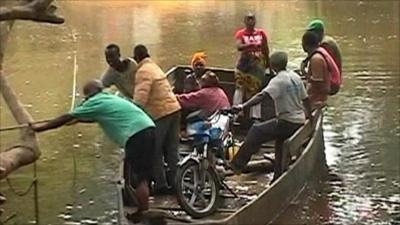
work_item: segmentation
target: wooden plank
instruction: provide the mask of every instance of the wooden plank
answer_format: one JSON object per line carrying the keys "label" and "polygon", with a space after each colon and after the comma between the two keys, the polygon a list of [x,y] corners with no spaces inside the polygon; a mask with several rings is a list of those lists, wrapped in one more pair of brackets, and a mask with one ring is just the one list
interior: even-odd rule
{"label": "wooden plank", "polygon": [[118,205],[119,221],[119,225],[129,225],[129,223],[126,217],[125,216],[125,209],[123,204],[123,200],[122,191],[124,186],[123,173],[123,162],[124,154],[121,150],[119,157],[119,161],[120,161],[117,180],[114,181],[116,185],[117,189],[117,201]]}
{"label": "wooden plank", "polygon": [[[181,207],[177,207],[163,206],[154,206],[149,210],[156,210],[173,211],[184,211]],[[219,213],[233,213],[237,211],[238,209],[221,208],[218,208],[217,211]]]}
{"label": "wooden plank", "polygon": [[[184,217],[172,215],[164,210],[152,209],[149,210],[144,212],[143,213],[143,217],[151,221],[151,220],[157,219],[160,220],[165,220],[165,219],[177,221],[177,222],[190,223],[193,221]],[[149,223],[152,224],[151,222]]]}

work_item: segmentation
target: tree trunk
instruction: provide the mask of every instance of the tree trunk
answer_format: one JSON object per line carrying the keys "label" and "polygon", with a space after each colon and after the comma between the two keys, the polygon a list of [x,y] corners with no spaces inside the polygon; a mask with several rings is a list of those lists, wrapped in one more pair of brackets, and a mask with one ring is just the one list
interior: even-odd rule
{"label": "tree trunk", "polygon": [[[40,152],[37,139],[35,134],[29,127],[21,129],[20,143],[16,145],[8,150],[0,153],[0,179],[4,178],[10,173],[18,168],[32,163],[38,159],[40,155]],[[30,115],[22,106],[20,102],[17,98],[14,92],[9,85],[2,71],[0,71],[0,90],[5,101],[9,108],[18,124],[32,122],[32,119]]]}
{"label": "tree trunk", "polygon": [[[6,44],[8,37],[14,22],[17,19],[59,24],[64,22],[63,18],[56,15],[55,14],[57,7],[52,4],[53,0],[26,0],[14,1],[0,0],[0,92],[12,114],[18,124],[26,124],[33,121],[31,116],[23,107],[17,96],[9,84],[3,70],[3,62]],[[4,151],[0,152],[0,180],[4,178],[13,171],[21,167],[35,162],[40,156],[40,152],[37,138],[34,132],[28,127],[20,129],[20,142]],[[5,146],[0,146],[2,148]]]}
{"label": "tree trunk", "polygon": [[[39,158],[40,154],[38,143],[35,133],[29,127],[21,129],[20,143],[10,148],[6,151],[0,153],[0,180],[6,177],[10,173],[18,168],[34,162]],[[4,74],[2,65],[3,61],[5,48],[8,36],[14,22],[0,22],[0,92],[2,95],[13,116],[18,124],[22,124],[32,122],[32,117],[23,107],[17,96],[9,84]]]}

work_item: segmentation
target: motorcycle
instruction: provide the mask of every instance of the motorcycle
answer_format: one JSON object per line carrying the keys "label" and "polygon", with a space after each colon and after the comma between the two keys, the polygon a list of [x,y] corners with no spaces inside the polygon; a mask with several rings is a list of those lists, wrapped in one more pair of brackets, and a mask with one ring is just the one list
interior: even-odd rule
{"label": "motorcycle", "polygon": [[231,130],[234,114],[233,110],[229,109],[224,109],[216,112],[212,115],[205,119],[200,116],[189,116],[187,128],[187,133],[193,140],[191,153],[182,159],[178,164],[176,180],[177,198],[178,202],[182,208],[186,212],[194,218],[201,218],[213,214],[218,207],[220,199],[220,193],[221,188],[225,188],[236,196],[236,195],[224,182],[224,176],[218,172],[217,165],[225,167],[228,167],[228,160],[226,156],[227,152],[235,146],[235,142]]}

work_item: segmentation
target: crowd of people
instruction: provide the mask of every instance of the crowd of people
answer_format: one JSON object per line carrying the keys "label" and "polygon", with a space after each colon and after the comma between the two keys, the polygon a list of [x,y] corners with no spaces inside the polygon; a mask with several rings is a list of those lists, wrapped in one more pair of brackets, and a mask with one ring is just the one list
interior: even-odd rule
{"label": "crowd of people", "polygon": [[[43,124],[31,124],[33,131],[39,132],[79,122],[97,122],[109,138],[125,150],[124,169],[125,188],[124,193],[124,205],[131,205],[135,198],[139,213],[148,209],[148,200],[150,195],[174,194],[175,189],[174,184],[177,169],[181,111],[202,110],[206,116],[220,109],[231,107],[230,100],[220,85],[218,75],[211,71],[207,71],[205,52],[195,53],[191,62],[192,70],[184,80],[184,93],[175,94],[167,76],[152,58],[144,45],[135,45],[132,57],[122,57],[119,46],[110,43],[105,49],[105,59],[109,66],[99,80],[92,80],[86,83],[83,88],[85,99],[72,111]],[[287,69],[288,57],[287,53],[280,51],[269,54],[269,41],[266,32],[256,27],[256,18],[254,14],[247,14],[244,18],[245,27],[235,33],[236,47],[240,54],[235,70],[236,89],[232,99],[233,104],[232,108],[238,112],[248,109],[250,118],[261,120],[261,110],[260,103],[266,98],[272,99],[275,104],[276,119],[254,123],[248,132],[238,152],[231,161],[230,166],[235,173],[239,173],[246,165],[254,153],[258,151],[263,143],[272,140],[276,140],[277,145],[281,144],[300,127],[304,124],[305,120],[312,118],[311,110],[324,106],[329,95],[335,94],[340,89],[342,64],[339,48],[333,39],[325,35],[323,21],[315,20],[310,23],[302,38],[302,46],[307,55],[300,69],[306,80],[305,85],[300,75]],[[282,173],[280,163],[283,153],[277,147],[274,180]],[[103,89],[114,86],[121,92],[122,97],[109,93]],[[266,74],[267,70],[275,76],[267,83]]]}

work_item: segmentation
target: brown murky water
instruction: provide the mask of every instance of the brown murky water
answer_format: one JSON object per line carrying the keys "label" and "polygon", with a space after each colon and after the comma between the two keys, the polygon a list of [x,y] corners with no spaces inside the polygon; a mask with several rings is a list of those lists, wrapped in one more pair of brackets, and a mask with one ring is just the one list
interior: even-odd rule
{"label": "brown murky water", "polygon": [[[124,55],[130,55],[134,44],[142,43],[148,46],[152,56],[165,70],[176,64],[187,64],[192,53],[197,50],[207,51],[209,65],[227,67],[233,67],[236,56],[233,37],[235,30],[242,26],[242,16],[248,11],[256,11],[258,26],[267,30],[272,49],[287,51],[294,66],[298,65],[304,55],[300,46],[300,38],[308,21],[315,17],[325,18],[328,34],[336,38],[343,51],[345,84],[339,95],[331,98],[324,122],[327,164],[331,173],[311,184],[306,190],[275,223],[286,224],[400,224],[400,137],[399,5],[397,1],[182,1],[59,1],[60,10],[67,22],[60,26],[47,25],[28,22],[16,22],[9,42],[5,67],[10,81],[36,120],[55,116],[70,109],[75,55],[78,69],[77,84],[78,89],[88,79],[96,77],[106,68],[102,49],[112,41],[120,45]],[[97,222],[102,225],[116,223],[116,192],[111,182],[116,171],[115,148],[105,141],[102,134],[96,126],[80,125],[40,134],[41,147],[43,154],[38,163],[40,214],[41,224],[73,224]],[[5,215],[18,215],[7,224],[29,224],[34,220],[33,195],[18,197],[12,194],[6,182],[1,181],[0,190],[8,196]],[[18,190],[26,188],[31,179],[32,167],[28,166],[12,175],[9,179]],[[1,99],[1,127],[15,124]],[[1,150],[10,144],[18,133],[1,133]]]}

